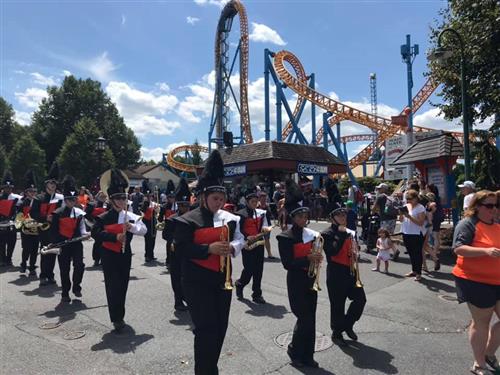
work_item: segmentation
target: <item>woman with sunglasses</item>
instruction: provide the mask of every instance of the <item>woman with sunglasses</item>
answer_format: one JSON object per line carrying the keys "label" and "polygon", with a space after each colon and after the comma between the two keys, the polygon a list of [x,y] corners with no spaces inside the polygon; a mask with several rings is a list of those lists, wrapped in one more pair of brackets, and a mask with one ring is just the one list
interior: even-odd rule
{"label": "woman with sunglasses", "polygon": [[497,193],[484,190],[475,193],[465,213],[465,218],[461,220],[455,229],[453,245],[454,250],[457,255],[457,262],[452,272],[455,278],[458,299],[459,303],[466,302],[471,314],[472,322],[469,328],[469,338],[475,360],[470,372],[478,375],[493,374],[486,368],[487,364],[496,372],[500,371],[500,367],[495,354],[500,344],[500,320],[490,326],[493,313],[500,317],[500,224],[495,221],[498,211],[499,202]]}

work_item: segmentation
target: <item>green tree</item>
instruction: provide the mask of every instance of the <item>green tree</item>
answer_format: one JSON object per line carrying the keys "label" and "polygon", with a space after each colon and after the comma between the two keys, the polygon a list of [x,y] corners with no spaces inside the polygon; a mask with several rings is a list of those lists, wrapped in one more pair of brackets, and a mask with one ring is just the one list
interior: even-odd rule
{"label": "green tree", "polygon": [[24,175],[28,169],[32,169],[39,183],[45,176],[46,169],[45,168],[45,153],[30,135],[26,134],[25,135],[16,139],[9,156],[9,162],[10,166],[16,186],[22,189],[24,182]]}
{"label": "green tree", "polygon": [[[202,164],[203,160],[201,156],[201,154],[199,150],[193,150],[192,153],[192,164],[194,165],[198,165]],[[195,146],[199,146],[199,141],[196,139],[194,143]]]}
{"label": "green tree", "polygon": [[76,179],[78,184],[82,184],[89,186],[94,182],[95,178],[105,170],[115,165],[115,161],[110,148],[106,148],[100,159],[96,146],[96,142],[100,135],[100,132],[94,121],[88,118],[82,118],[75,126],[73,132],[64,143],[58,158],[63,174],[69,173]]}
{"label": "green tree", "polygon": [[[497,0],[449,0],[447,7],[440,12],[441,18],[431,29],[430,41],[432,45],[437,46],[437,39],[440,32],[446,28],[452,28],[460,34],[464,41],[464,45],[466,65],[466,79],[468,86],[468,106],[471,123],[477,120],[484,120],[500,111],[500,7]],[[442,39],[442,47],[455,51],[450,58],[441,63],[434,62],[430,64],[432,74],[442,85],[442,92],[437,95],[444,99],[444,103],[438,105],[448,120],[462,117],[460,61],[460,43],[452,33],[444,33]]]}
{"label": "green tree", "polygon": [[14,126],[18,125],[14,119],[15,117],[15,113],[11,105],[0,96],[0,135],[1,133],[0,141],[0,145],[4,147],[4,150],[8,153],[11,149],[13,145],[14,137]]}
{"label": "green tree", "polygon": [[[40,107],[33,115],[32,130],[35,139],[46,152],[46,164],[49,165],[58,157],[63,145],[74,132],[77,123],[84,118],[92,120],[98,132],[107,139],[107,144],[116,161],[116,167],[125,168],[136,164],[140,157],[140,144],[131,129],[126,127],[123,119],[110,99],[102,89],[100,83],[90,79],[82,80],[71,76],[67,76],[60,87],[48,87],[48,97],[42,100]],[[93,153],[93,150],[87,149],[86,153]],[[81,143],[86,144],[85,140],[80,139]]]}
{"label": "green tree", "polygon": [[0,146],[0,179],[3,175],[5,170],[8,166],[8,162],[7,155],[4,148],[1,144]]}
{"label": "green tree", "polygon": [[500,151],[492,144],[488,141],[492,133],[486,131],[475,130],[474,133],[477,138],[473,145],[474,150],[473,154],[475,161],[473,168],[473,173],[477,187],[481,189],[486,189],[494,191],[500,189]]}

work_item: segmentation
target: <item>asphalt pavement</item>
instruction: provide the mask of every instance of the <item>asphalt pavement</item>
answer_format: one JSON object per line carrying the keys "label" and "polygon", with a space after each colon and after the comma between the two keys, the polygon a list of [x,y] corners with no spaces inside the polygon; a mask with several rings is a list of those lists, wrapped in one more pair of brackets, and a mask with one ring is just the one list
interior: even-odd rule
{"label": "asphalt pavement", "polygon": [[[360,268],[368,302],[362,317],[355,327],[360,341],[351,343],[349,348],[343,349],[331,344],[329,326],[330,308],[323,269],[317,309],[317,350],[315,357],[321,369],[297,369],[291,366],[284,347],[295,323],[287,298],[285,272],[279,260],[266,260],[263,279],[263,296],[269,302],[264,306],[251,302],[251,284],[245,290],[246,300],[239,301],[233,296],[229,326],[219,364],[220,374],[321,374],[352,375],[365,374],[468,374],[473,360],[466,333],[469,320],[467,307],[456,302],[454,283],[450,272],[455,260],[450,253],[442,254],[442,270],[425,275],[421,283],[402,276],[411,269],[408,257],[402,247],[400,261],[390,263],[389,275],[371,271],[376,255],[361,253]],[[138,236],[131,244],[134,252],[125,316],[127,327],[122,334],[113,333],[109,319],[101,267],[92,267],[91,240],[84,244],[86,269],[82,285],[83,297],[66,304],[60,304],[60,287],[51,286],[40,288],[38,279],[20,275],[18,266],[0,269],[0,374],[190,374],[194,372],[192,335],[189,314],[174,312],[170,278],[164,266],[165,241],[157,238],[155,252],[158,262],[144,264],[144,239]],[[234,263],[233,279],[237,279],[242,269],[240,257]],[[14,265],[20,264],[21,244],[19,239],[14,254]],[[328,224],[312,222],[310,228],[318,230],[325,228]],[[278,253],[274,229],[271,240],[274,256]],[[56,281],[60,281],[56,265]]]}

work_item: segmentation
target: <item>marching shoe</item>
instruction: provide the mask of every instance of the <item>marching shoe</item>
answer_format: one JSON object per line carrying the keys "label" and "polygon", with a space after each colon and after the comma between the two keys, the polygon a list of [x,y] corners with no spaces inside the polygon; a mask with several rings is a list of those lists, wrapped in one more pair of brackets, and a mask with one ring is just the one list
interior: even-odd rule
{"label": "marching shoe", "polygon": [[113,327],[114,325],[115,332],[119,333],[120,332],[125,328],[125,322],[123,321],[119,321],[121,322],[113,322]]}
{"label": "marching shoe", "polygon": [[295,358],[291,360],[291,365],[296,368],[302,368],[306,365],[300,360]]}
{"label": "marching shoe", "polygon": [[303,363],[306,367],[316,368],[319,368],[319,363],[313,359],[311,358],[312,359],[304,360]]}
{"label": "marching shoe", "polygon": [[25,264],[21,264],[20,267],[20,273],[24,273],[22,274],[26,273],[27,268]]}
{"label": "marching shoe", "polygon": [[352,328],[348,328],[350,329],[346,329],[345,332],[346,334],[351,340],[356,341],[358,340],[358,336],[357,335],[353,330]]}
{"label": "marching shoe", "polygon": [[188,309],[188,308],[182,301],[180,302],[175,304],[174,309],[177,311],[187,311]]}
{"label": "marching shoe", "polygon": [[65,295],[67,294],[63,295],[62,295],[61,299],[61,303],[67,303],[71,302],[71,300],[69,296],[70,295]]}
{"label": "marching shoe", "polygon": [[57,285],[57,284],[54,278],[48,278],[47,280],[47,284],[50,285]]}
{"label": "marching shoe", "polygon": [[80,290],[76,291],[73,291],[73,293],[75,296],[76,297],[82,297],[82,294]]}
{"label": "marching shoe", "polygon": [[349,346],[347,342],[345,340],[342,335],[342,333],[334,333],[331,338],[333,343],[339,346],[340,347],[347,347]]}
{"label": "marching shoe", "polygon": [[235,283],[236,291],[236,295],[239,300],[242,300],[244,298],[243,293],[243,286],[237,282]]}
{"label": "marching shoe", "polygon": [[48,285],[48,278],[44,277],[40,277],[39,287],[46,286]]}
{"label": "marching shoe", "polygon": [[266,302],[262,296],[255,296],[257,297],[253,297],[253,302],[257,303],[258,304],[266,304]]}
{"label": "marching shoe", "polygon": [[29,276],[32,277],[36,277],[37,275],[36,271],[37,270],[33,269],[29,271]]}

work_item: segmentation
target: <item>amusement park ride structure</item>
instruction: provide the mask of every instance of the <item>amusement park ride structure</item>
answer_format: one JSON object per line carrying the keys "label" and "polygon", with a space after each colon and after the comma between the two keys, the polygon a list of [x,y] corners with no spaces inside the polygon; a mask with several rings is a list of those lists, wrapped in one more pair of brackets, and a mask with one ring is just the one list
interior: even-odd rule
{"label": "amusement park ride structure", "polygon": [[[398,116],[394,116],[390,119],[371,113],[365,112],[322,94],[315,90],[315,79],[314,74],[307,75],[301,62],[293,53],[283,50],[275,53],[266,49],[264,53],[265,61],[265,139],[270,141],[270,77],[274,82],[276,89],[276,114],[277,140],[309,144],[298,125],[307,101],[311,104],[312,144],[323,145],[326,149],[331,144],[335,145],[339,157],[347,161],[346,143],[354,141],[371,141],[366,147],[348,161],[349,170],[368,161],[373,154],[384,146],[384,142],[393,136],[406,133],[410,108],[405,107]],[[248,23],[244,6],[239,0],[230,0],[223,9],[217,27],[215,53],[216,85],[209,134],[209,147],[194,145],[184,145],[171,150],[166,159],[167,163],[173,168],[187,172],[195,172],[197,166],[176,161],[175,156],[183,151],[186,155],[191,151],[209,152],[213,142],[219,147],[224,146],[229,127],[229,100],[232,95],[240,115],[240,132],[236,144],[253,143],[251,131],[247,94],[248,86]],[[439,84],[430,76],[424,85],[413,98],[411,112],[415,113],[429,98]],[[344,136],[340,135],[340,123],[346,119],[370,128],[375,133]],[[240,22],[240,40],[230,66],[228,37],[234,18],[238,14]],[[236,60],[239,55],[240,97],[238,102],[230,81]],[[293,111],[288,103],[284,91],[287,87],[298,95]],[[316,130],[315,114],[316,106],[324,110],[324,124]],[[434,129],[413,125],[413,132],[427,132]],[[289,120],[282,129],[282,110],[283,106]],[[463,133],[452,133],[455,137],[462,139]],[[337,124],[337,136],[331,129]],[[285,63],[292,68],[293,72],[288,70]],[[339,140],[345,147],[341,150]],[[232,146],[232,132],[229,139]]]}

